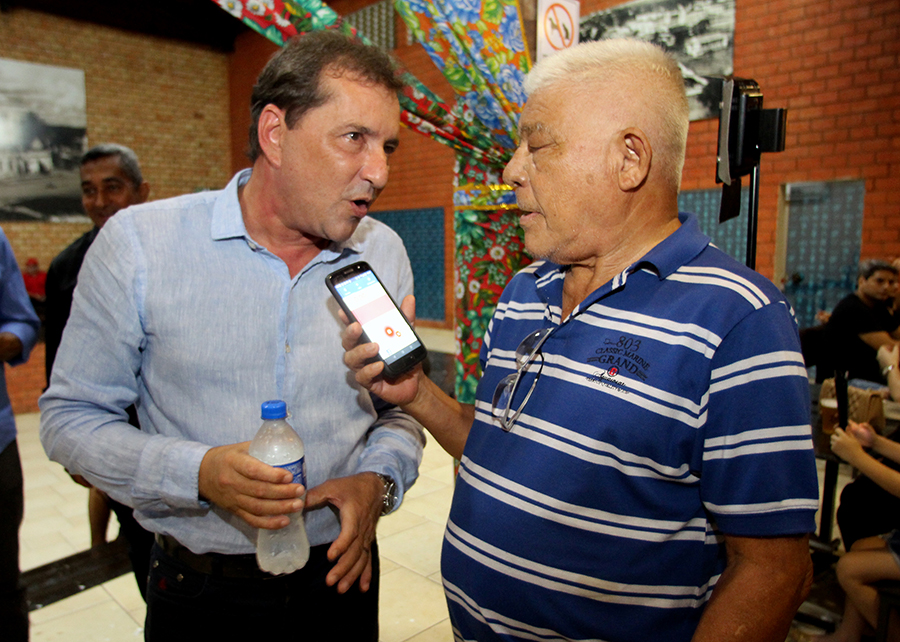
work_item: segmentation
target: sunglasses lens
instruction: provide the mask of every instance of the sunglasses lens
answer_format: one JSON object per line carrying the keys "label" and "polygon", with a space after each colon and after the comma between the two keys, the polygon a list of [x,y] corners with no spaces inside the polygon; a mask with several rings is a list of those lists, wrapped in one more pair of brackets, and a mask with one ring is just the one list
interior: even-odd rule
{"label": "sunglasses lens", "polygon": [[529,362],[537,348],[541,345],[544,338],[551,330],[551,328],[542,328],[526,336],[520,344],[516,351],[517,368],[522,369]]}
{"label": "sunglasses lens", "polygon": [[[540,373],[539,369],[533,380],[530,388],[516,411],[511,413],[511,407],[516,390],[524,373],[528,370],[529,365],[538,353],[545,339],[551,333],[551,328],[543,328],[527,335],[520,344],[516,351],[516,372],[507,376],[501,380],[495,389],[492,402],[492,412],[499,421],[504,431],[509,432],[535,387]],[[541,357],[541,368],[543,365],[543,357]]]}
{"label": "sunglasses lens", "polygon": [[492,406],[495,416],[502,420],[508,409],[511,400],[511,396],[514,388],[517,376],[516,374],[510,374],[501,381],[496,388],[493,397]]}

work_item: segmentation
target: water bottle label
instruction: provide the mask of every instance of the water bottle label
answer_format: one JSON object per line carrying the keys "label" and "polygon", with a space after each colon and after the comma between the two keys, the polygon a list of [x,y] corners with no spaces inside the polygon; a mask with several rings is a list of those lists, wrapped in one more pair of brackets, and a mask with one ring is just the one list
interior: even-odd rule
{"label": "water bottle label", "polygon": [[286,470],[292,474],[293,478],[293,483],[298,483],[306,487],[305,457],[301,457],[300,459],[294,462],[276,466],[274,467]]}

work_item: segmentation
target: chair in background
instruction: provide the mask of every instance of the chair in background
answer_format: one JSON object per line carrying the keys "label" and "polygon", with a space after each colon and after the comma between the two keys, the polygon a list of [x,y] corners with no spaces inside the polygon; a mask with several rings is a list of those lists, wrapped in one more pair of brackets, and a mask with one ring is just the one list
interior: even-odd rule
{"label": "chair in background", "polygon": [[888,635],[891,616],[892,612],[896,611],[900,611],[900,581],[882,581],[875,584],[878,590],[879,600],[879,611],[878,624],[875,638],[876,642],[887,642],[889,639]]}
{"label": "chair in background", "polygon": [[834,376],[835,367],[826,337],[826,324],[800,329],[801,351],[807,368],[816,367],[816,382],[820,383],[827,378]]}

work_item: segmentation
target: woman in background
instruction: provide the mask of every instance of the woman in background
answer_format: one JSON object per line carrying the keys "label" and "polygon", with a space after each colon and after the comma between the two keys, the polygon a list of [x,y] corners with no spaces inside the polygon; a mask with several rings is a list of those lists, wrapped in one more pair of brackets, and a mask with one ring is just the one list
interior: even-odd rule
{"label": "woman in background", "polygon": [[[841,557],[837,565],[837,577],[846,595],[844,618],[835,633],[816,638],[817,642],[858,642],[868,627],[875,628],[877,624],[879,602],[877,589],[873,585],[880,580],[900,580],[900,531],[895,530],[882,536],[869,537],[856,541],[850,550]],[[889,467],[868,453],[863,448],[869,448],[875,453],[900,464],[900,444],[875,433],[871,426],[850,421],[847,431],[837,428],[831,438],[831,450],[892,495],[900,497],[900,472]]]}

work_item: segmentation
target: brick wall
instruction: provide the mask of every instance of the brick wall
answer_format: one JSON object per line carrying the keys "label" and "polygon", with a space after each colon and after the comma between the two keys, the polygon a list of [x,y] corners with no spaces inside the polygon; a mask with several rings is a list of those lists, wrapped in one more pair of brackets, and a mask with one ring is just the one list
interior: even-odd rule
{"label": "brick wall", "polygon": [[[229,118],[228,55],[200,46],[104,27],[19,8],[0,12],[0,57],[29,62],[77,68],[85,71],[88,145],[116,141],[136,150],[146,179],[151,185],[151,200],[224,185],[230,176],[231,148]],[[74,238],[90,228],[90,224],[56,224],[9,222],[2,224],[22,265],[28,256],[36,256],[43,267]]]}
{"label": "brick wall", "polygon": [[[151,185],[151,200],[224,185],[230,177],[231,153],[229,110],[228,55],[205,47],[95,25],[17,8],[0,12],[0,58],[83,69],[85,73],[88,145],[115,141],[133,148],[140,158],[145,178]],[[30,255],[36,257],[44,270],[57,253],[90,227],[90,223],[40,223],[8,222],[1,223],[21,266]],[[44,386],[43,345],[37,346],[27,364],[7,369],[8,387],[15,412],[35,411],[37,398]]]}

